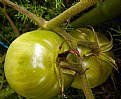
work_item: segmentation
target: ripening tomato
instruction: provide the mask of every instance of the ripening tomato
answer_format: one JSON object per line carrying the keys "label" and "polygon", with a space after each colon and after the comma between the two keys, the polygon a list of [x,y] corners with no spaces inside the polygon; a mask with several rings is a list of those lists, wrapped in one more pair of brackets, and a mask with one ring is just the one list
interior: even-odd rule
{"label": "ripening tomato", "polygon": [[[57,60],[56,62],[59,53],[61,53],[69,49],[69,47],[67,43],[65,42],[60,50],[60,46],[64,40],[64,39],[55,33],[51,32],[52,31],[40,30],[36,30],[34,31],[28,32],[23,34],[13,41],[8,50],[6,55],[5,62],[4,71],[5,69],[5,75],[8,82],[13,89],[19,94],[25,97],[33,98],[38,99],[50,99],[54,97],[61,92],[61,84],[59,71],[57,63]],[[73,76],[68,74],[62,74],[62,76],[64,80],[64,88],[68,88],[71,84],[73,80]]]}
{"label": "ripening tomato", "polygon": [[[86,41],[94,43],[95,44],[89,45],[79,45],[78,50],[80,54],[81,57],[85,57],[84,58],[82,62],[82,65],[85,71],[86,75],[87,78],[91,87],[92,88],[93,88],[105,82],[110,75],[113,69],[114,66],[115,68],[115,62],[113,58],[113,54],[111,50],[110,50],[112,47],[112,41],[109,41],[105,35],[97,32],[96,33],[93,31],[89,29],[84,28],[80,28],[71,32],[70,33],[72,36],[79,40]],[[74,81],[71,86],[75,88],[79,88],[80,89],[82,88],[80,79],[79,75],[77,75],[74,77]]]}

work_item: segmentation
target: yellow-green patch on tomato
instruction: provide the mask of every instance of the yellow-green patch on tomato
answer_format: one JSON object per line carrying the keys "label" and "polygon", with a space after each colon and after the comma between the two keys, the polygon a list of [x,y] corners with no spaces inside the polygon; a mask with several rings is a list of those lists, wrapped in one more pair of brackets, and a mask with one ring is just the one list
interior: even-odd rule
{"label": "yellow-green patch on tomato", "polygon": [[[51,99],[61,92],[60,87],[61,89],[61,87],[59,83],[59,77],[58,68],[56,62],[56,60],[58,56],[58,54],[69,49],[69,47],[67,43],[66,42],[64,43],[62,48],[60,50],[60,45],[62,44],[63,40],[63,38],[53,32],[44,30],[37,30],[29,32],[23,34],[13,41],[8,50],[6,55],[5,62],[4,71],[5,69],[5,75],[8,82],[13,89],[19,94],[25,97],[43,99]],[[69,87],[71,84],[73,80],[73,76],[63,74],[64,78],[65,89]]]}

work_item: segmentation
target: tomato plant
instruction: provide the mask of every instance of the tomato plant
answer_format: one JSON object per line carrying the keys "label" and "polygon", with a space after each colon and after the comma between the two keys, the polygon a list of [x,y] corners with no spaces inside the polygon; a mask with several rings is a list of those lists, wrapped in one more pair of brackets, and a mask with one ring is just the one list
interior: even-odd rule
{"label": "tomato plant", "polygon": [[[65,42],[60,50],[60,48],[59,48],[62,42],[63,42],[63,38],[59,36],[55,33],[49,31],[43,30],[35,30],[37,31],[32,31],[24,34],[17,38],[10,46],[7,52],[6,58],[5,61],[5,73],[7,80],[10,85],[16,92],[25,97],[33,98],[46,99],[50,99],[54,97],[61,92],[61,84],[59,70],[58,71],[59,65],[58,67],[56,59],[57,61],[58,54],[69,49],[69,47]],[[67,88],[69,87],[73,80],[73,76],[64,74],[60,75],[63,77],[64,81],[64,87]]]}
{"label": "tomato plant", "polygon": [[[72,87],[78,88],[83,90],[85,95],[86,99],[94,99],[92,92],[88,83],[88,80],[92,88],[97,86],[103,83],[109,76],[116,64],[113,58],[113,54],[110,50],[112,47],[112,38],[110,42],[104,35],[87,29],[78,29],[70,35],[64,30],[68,31],[70,27],[75,28],[83,24],[84,28],[87,24],[92,26],[94,23],[99,24],[99,23],[114,17],[120,14],[120,10],[115,11],[114,15],[107,15],[107,12],[114,11],[111,9],[120,7],[120,0],[112,0],[111,2],[94,0],[82,0],[78,1],[76,0],[72,1],[66,0],[65,1],[61,0],[52,0],[53,2],[49,0],[33,0],[30,2],[29,0],[19,1],[13,0],[13,2],[9,0],[0,0],[0,16],[2,15],[1,19],[6,20],[1,22],[3,23],[1,27],[4,36],[0,35],[2,37],[2,41],[1,45],[7,49],[5,44],[9,45],[16,37],[18,37],[10,46],[7,53],[5,61],[5,74],[8,82],[13,89],[19,94],[25,97],[46,99],[55,97],[61,91],[63,97],[64,88],[62,87],[68,88],[71,84],[73,80],[73,75],[76,74]],[[0,88],[2,89],[2,93],[4,88],[4,80],[5,82],[3,69],[1,73],[2,75],[1,85]],[[89,20],[97,16],[99,16],[97,21],[95,22]],[[18,11],[18,15],[15,11],[12,15],[10,6],[11,7]],[[100,7],[105,9],[101,9],[101,13],[107,11],[105,15],[110,17],[105,18],[104,14],[100,13]],[[38,29],[38,25],[42,30],[32,31],[34,28]],[[19,36],[27,30],[32,32],[26,33],[21,36]],[[57,33],[63,37],[61,37],[54,33],[49,31],[53,31]],[[82,17],[81,17],[82,21],[78,21],[79,20],[83,13],[85,17]],[[9,18],[12,16],[16,16],[18,18]],[[14,38],[11,39],[12,36],[14,31]],[[90,13],[85,16],[85,12]],[[77,47],[76,40],[79,42]],[[11,28],[13,31],[10,35]],[[0,63],[4,64],[4,60]],[[1,95],[4,99],[5,95]],[[19,19],[21,20],[20,25],[19,23]],[[8,24],[6,21],[9,21],[9,26]],[[81,41],[85,42],[83,45]],[[12,20],[18,20],[13,22]],[[72,17],[76,15],[77,17]],[[83,19],[84,18],[85,22],[84,23]],[[7,26],[5,29],[5,24]],[[77,21],[74,20],[77,18]],[[65,10],[64,12],[61,10]]]}
{"label": "tomato plant", "polygon": [[[78,49],[80,53],[80,55],[83,59],[82,61],[82,65],[85,70],[86,75],[88,80],[91,87],[93,88],[105,82],[110,75],[112,71],[113,67],[115,67],[116,64],[115,63],[113,59],[114,57],[112,51],[110,50],[112,47],[112,39],[110,42],[108,39],[104,34],[97,32],[96,33],[93,31],[89,29],[84,28],[80,28],[71,32],[70,33],[72,36],[78,39],[81,39],[83,41],[88,41],[93,43],[90,45],[79,45],[79,47]],[[80,80],[80,76],[79,78],[80,75],[76,75],[74,79],[74,83],[73,81],[72,86],[73,87],[81,89],[82,88],[80,82],[81,84]]]}

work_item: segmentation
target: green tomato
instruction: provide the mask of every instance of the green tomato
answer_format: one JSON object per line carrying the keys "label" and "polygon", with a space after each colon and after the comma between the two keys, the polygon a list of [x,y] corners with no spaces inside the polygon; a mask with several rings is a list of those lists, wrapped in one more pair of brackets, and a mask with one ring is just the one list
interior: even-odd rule
{"label": "green tomato", "polygon": [[[108,49],[107,44],[109,44],[109,40],[107,38],[104,34],[98,33],[96,31],[96,35],[92,30],[84,28],[80,28],[71,32],[70,33],[71,35],[77,39],[84,41],[88,41],[96,43],[98,46],[98,48],[95,48],[95,49],[88,45],[89,46],[83,46],[81,44],[78,48],[78,50],[80,54],[81,57],[85,57],[84,58],[82,62],[82,65],[85,71],[85,72],[87,79],[88,80],[91,87],[92,88],[93,88],[105,82],[110,75],[113,69],[113,65],[111,61],[113,60],[113,55],[112,51]],[[77,74],[74,78],[74,80],[71,86],[75,88],[81,89],[82,87],[79,75]],[[103,51],[101,50],[102,48],[103,50]]]}
{"label": "green tomato", "polygon": [[[49,31],[43,30],[35,30],[37,31],[33,31],[25,33],[13,41],[8,50],[6,56],[5,60],[5,64],[4,69],[6,78],[9,84],[16,92],[22,96],[30,98],[41,99],[50,99],[54,97],[61,92],[60,79],[59,68],[58,70],[57,60],[58,54],[68,50],[69,48],[68,44],[65,42],[60,50],[60,45],[63,43],[64,39],[55,33]],[[62,76],[64,80],[64,85],[65,89],[69,87],[71,84],[73,80],[73,76],[72,76],[68,74],[62,74]]]}

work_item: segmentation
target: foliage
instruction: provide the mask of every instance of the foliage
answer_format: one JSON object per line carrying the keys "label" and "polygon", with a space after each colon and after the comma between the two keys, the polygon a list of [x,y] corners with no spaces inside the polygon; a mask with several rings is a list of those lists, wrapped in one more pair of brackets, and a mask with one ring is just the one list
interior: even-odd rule
{"label": "foliage", "polygon": [[[59,14],[63,11],[65,10],[65,6],[62,0],[44,0],[46,1],[42,0],[44,1],[40,0],[31,0],[33,1],[27,0],[22,0],[24,1],[18,0],[17,3],[18,4],[25,8],[31,12],[37,15],[38,16],[40,16],[46,19],[47,20],[49,20],[53,18]],[[16,17],[21,19],[21,22],[22,20],[24,24],[30,19],[26,18],[28,17],[24,15],[19,12],[15,15]],[[31,20],[30,21],[31,23]]]}

